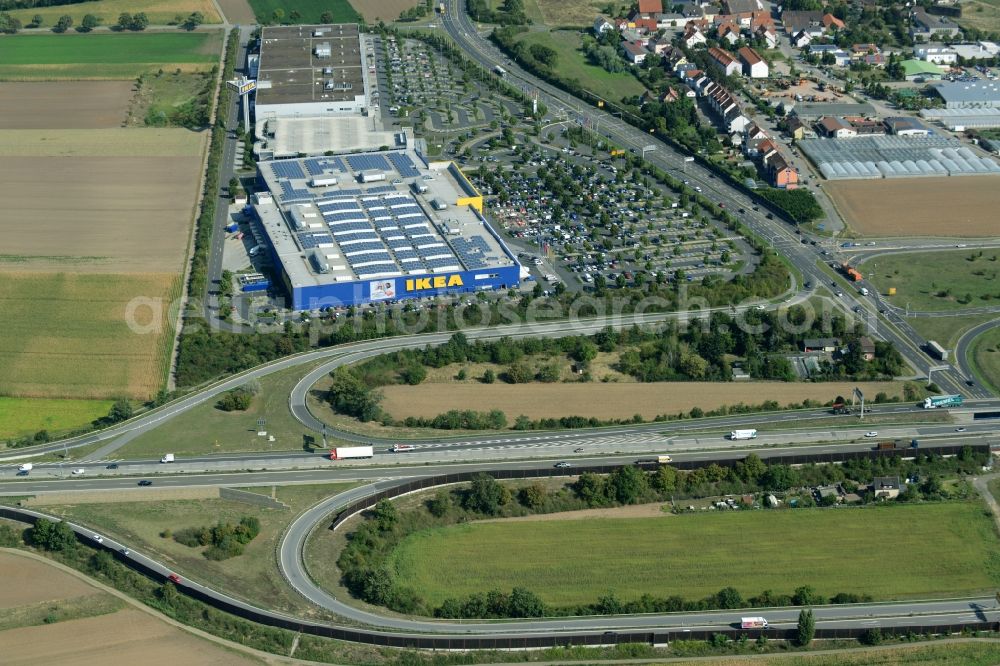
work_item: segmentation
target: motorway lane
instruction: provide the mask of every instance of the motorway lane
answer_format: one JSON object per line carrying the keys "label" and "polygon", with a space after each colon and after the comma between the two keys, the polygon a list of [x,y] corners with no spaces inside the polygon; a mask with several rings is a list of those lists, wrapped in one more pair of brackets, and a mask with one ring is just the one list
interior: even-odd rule
{"label": "motorway lane", "polygon": [[[808,279],[822,285],[829,278],[815,265],[819,259],[811,245],[803,246],[787,225],[777,220],[768,220],[761,212],[754,212],[748,196],[714,176],[696,163],[685,163],[683,155],[653,136],[627,124],[608,113],[590,106],[521,69],[480,35],[464,10],[461,0],[449,0],[443,24],[448,33],[467,54],[488,69],[502,61],[510,79],[536,89],[540,99],[550,110],[571,109],[576,118],[586,119],[615,141],[638,149],[650,143],[658,148],[647,155],[646,161],[701,186],[709,198],[726,201],[728,205],[745,208],[744,223],[779,251]],[[883,325],[870,332],[876,337],[892,341],[903,356],[917,371],[926,372],[931,362],[919,351],[920,337],[914,338],[912,330],[899,331],[891,325]],[[946,371],[938,375],[938,384],[948,392],[959,392],[964,384],[963,378]],[[843,304],[846,313],[862,302],[856,294],[846,292]]]}
{"label": "motorway lane", "polygon": [[954,361],[962,370],[966,377],[973,378],[977,377],[971,358],[972,345],[976,338],[987,331],[1000,325],[1000,317],[974,327],[965,332],[959,339],[955,346],[954,353]]}

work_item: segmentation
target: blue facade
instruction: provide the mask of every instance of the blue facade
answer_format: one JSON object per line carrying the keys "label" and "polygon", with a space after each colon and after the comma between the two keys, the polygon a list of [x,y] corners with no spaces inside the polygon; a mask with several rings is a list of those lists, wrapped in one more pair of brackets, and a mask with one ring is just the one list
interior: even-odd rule
{"label": "blue facade", "polygon": [[322,309],[328,306],[339,307],[468,292],[512,288],[519,284],[519,265],[509,266],[472,271],[459,271],[437,275],[405,276],[401,277],[360,280],[335,284],[316,285],[290,289],[292,300],[292,310]]}

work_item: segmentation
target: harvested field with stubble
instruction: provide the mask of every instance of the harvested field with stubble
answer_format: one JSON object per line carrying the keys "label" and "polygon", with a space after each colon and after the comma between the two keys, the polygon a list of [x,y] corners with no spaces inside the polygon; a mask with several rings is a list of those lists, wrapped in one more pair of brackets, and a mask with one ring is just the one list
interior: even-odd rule
{"label": "harvested field with stubble", "polygon": [[3,572],[3,583],[0,587],[0,610],[44,602],[81,597],[99,593],[95,588],[74,577],[57,572],[47,563],[9,553],[0,552],[0,568]]}
{"label": "harvested field with stubble", "polygon": [[1000,235],[1000,230],[996,218],[1000,177],[994,176],[946,177],[839,181],[825,181],[823,187],[831,197],[852,230],[864,236],[921,236],[988,237]]}
{"label": "harvested field with stubble", "polygon": [[[352,0],[350,4],[362,15],[367,23],[373,24],[380,19],[388,23],[397,19],[403,11],[415,7],[420,0]],[[433,6],[437,7],[436,1]]]}
{"label": "harvested field with stubble", "polygon": [[[180,273],[120,275],[92,275],[72,273],[5,273],[0,280],[0,312],[4,312],[4,324],[0,329],[0,394],[31,397],[63,397],[111,399],[124,395],[142,399],[150,399],[164,383],[172,339],[172,328],[167,317],[169,304],[180,295]],[[135,297],[144,297],[151,306],[136,309],[133,316],[135,323],[153,330],[147,333],[135,333],[128,324],[129,304]],[[163,324],[153,327],[154,317]]]}
{"label": "harvested field with stubble", "polygon": [[[0,271],[66,271],[120,273],[142,273],[181,272],[187,250],[200,177],[201,155],[189,157],[22,157],[0,160],[0,200],[5,202],[5,215],[0,225],[4,240],[0,256]],[[140,130],[121,130],[125,134]],[[185,130],[156,130],[181,132]]]}
{"label": "harvested field with stubble", "polygon": [[108,615],[15,629],[0,632],[0,651],[7,666],[18,666],[58,664],[62,666],[101,664],[142,664],[146,666],[247,666],[264,662],[193,635],[137,609],[127,609]]}
{"label": "harvested field with stubble", "polygon": [[[18,82],[0,83],[0,130],[21,129],[96,129],[120,127],[124,121],[134,85],[133,81],[96,81],[55,83],[33,82]],[[6,143],[0,138],[0,148]]]}
{"label": "harvested field with stubble", "polygon": [[882,391],[889,396],[902,396],[902,383],[890,382],[836,383],[788,383],[774,382],[728,383],[667,382],[663,383],[617,383],[493,384],[431,384],[414,386],[394,385],[380,388],[384,395],[382,407],[397,420],[408,417],[432,417],[452,409],[486,411],[496,408],[506,413],[509,422],[522,413],[532,419],[571,416],[595,417],[599,419],[628,418],[638,413],[648,420],[660,414],[677,414],[698,407],[706,411],[739,404],[756,405],[772,399],[783,406],[809,399],[827,402],[839,395],[848,395],[855,385],[870,397]]}

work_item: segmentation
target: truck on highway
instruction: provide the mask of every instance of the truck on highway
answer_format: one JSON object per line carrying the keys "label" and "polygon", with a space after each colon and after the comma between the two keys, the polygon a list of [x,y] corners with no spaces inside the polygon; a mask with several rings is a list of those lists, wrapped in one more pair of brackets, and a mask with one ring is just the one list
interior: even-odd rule
{"label": "truck on highway", "polygon": [[18,466],[18,474],[26,474],[30,472],[33,468],[33,463],[25,463]]}
{"label": "truck on highway", "polygon": [[947,361],[949,356],[948,351],[942,347],[939,343],[933,340],[929,340],[926,344],[927,353],[931,356],[942,361]]}
{"label": "truck on highway", "polygon": [[338,447],[330,450],[330,460],[359,459],[372,458],[374,455],[374,450],[372,446],[360,446],[356,447]]}
{"label": "truck on highway", "polygon": [[762,617],[757,616],[755,617],[741,617],[741,629],[765,629],[768,627],[768,623],[766,619]]}
{"label": "truck on highway", "polygon": [[894,450],[908,448],[918,448],[918,440],[912,439],[908,442],[905,440],[897,439],[878,442],[873,449],[879,451]]}
{"label": "truck on highway", "polygon": [[923,406],[924,409],[932,409],[942,407],[958,407],[962,405],[964,399],[962,395],[952,394],[953,395],[932,396],[924,399]]}
{"label": "truck on highway", "polygon": [[172,453],[168,453],[160,458],[160,463],[171,463],[175,462],[175,455]]}
{"label": "truck on highway", "polygon": [[863,280],[863,275],[856,269],[851,266],[846,262],[840,265],[841,270],[846,277],[851,281],[858,282]]}
{"label": "truck on highway", "polygon": [[493,68],[494,73],[498,75],[498,76],[502,78],[506,77],[507,73],[505,69],[498,65]]}
{"label": "truck on highway", "polygon": [[744,430],[735,430],[730,433],[729,439],[734,441],[739,440],[748,440],[757,438],[757,429],[746,429]]}
{"label": "truck on highway", "polygon": [[671,462],[672,462],[672,457],[668,455],[662,455],[658,456],[657,461],[660,464],[667,464]]}

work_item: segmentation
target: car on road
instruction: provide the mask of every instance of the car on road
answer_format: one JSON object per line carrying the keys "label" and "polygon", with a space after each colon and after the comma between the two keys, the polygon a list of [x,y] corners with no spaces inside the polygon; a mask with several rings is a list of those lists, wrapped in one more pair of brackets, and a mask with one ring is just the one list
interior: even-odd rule
{"label": "car on road", "polygon": [[584,452],[584,448],[583,447],[579,447],[579,448],[574,449],[574,453],[582,453]]}
{"label": "car on road", "polygon": [[965,384],[970,387],[973,387],[975,384],[973,380],[969,379],[965,381]]}
{"label": "car on road", "polygon": [[571,463],[564,461],[560,461],[553,466],[556,468],[567,468],[571,467]]}
{"label": "car on road", "polygon": [[767,213],[765,217],[770,220],[772,220],[774,219],[774,215],[771,213]]}
{"label": "car on road", "polygon": [[804,283],[804,287],[807,289],[811,289],[813,286],[813,282],[811,281],[807,281]]}
{"label": "car on road", "polygon": [[103,538],[101,535],[97,534],[92,534],[92,538],[95,542],[99,544],[103,543]]}
{"label": "car on road", "polygon": [[180,576],[175,573],[172,573],[168,575],[168,580],[176,584],[180,584],[181,580]]}
{"label": "car on road", "polygon": [[72,470],[72,475],[76,476],[85,474],[85,469],[83,468],[77,468]]}
{"label": "car on road", "polygon": [[119,468],[118,464],[116,463],[111,463],[106,466],[106,469],[111,470],[115,470]]}
{"label": "car on road", "polygon": [[955,430],[955,432],[957,432],[961,433],[966,431],[966,428],[964,427],[957,427]]}
{"label": "car on road", "polygon": [[152,481],[145,479],[138,481],[138,486],[146,487],[152,485]]}
{"label": "car on road", "polygon": [[878,432],[876,431],[868,431],[870,432],[866,432],[864,436],[867,438],[873,438],[878,437]]}
{"label": "car on road", "polygon": [[120,552],[122,556],[126,557],[130,556],[131,552],[130,549],[126,548],[121,548]]}

